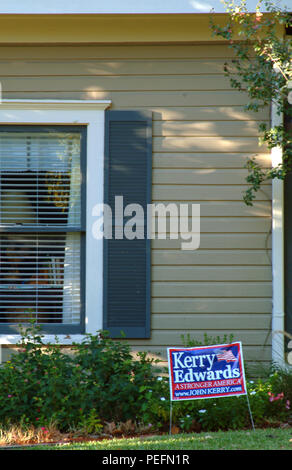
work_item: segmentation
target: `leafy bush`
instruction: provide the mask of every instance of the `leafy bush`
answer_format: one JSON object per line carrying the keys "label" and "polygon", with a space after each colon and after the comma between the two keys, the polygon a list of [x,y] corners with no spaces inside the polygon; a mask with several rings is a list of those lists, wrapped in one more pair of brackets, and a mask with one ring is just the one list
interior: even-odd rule
{"label": "leafy bush", "polygon": [[[183,431],[213,431],[235,429],[251,428],[252,425],[248,407],[247,397],[244,395],[241,396],[206,399],[198,399],[173,403],[173,424],[179,427]],[[292,423],[291,407],[288,395],[283,392],[279,392],[283,379],[280,372],[278,371],[265,380],[259,379],[255,381],[247,381],[247,385],[248,397],[254,423],[256,427],[261,427],[277,425],[284,423]],[[157,417],[162,418],[165,429],[169,418],[170,401],[167,399],[159,403],[156,403],[157,408],[156,413]],[[168,387],[168,378],[164,379],[164,388]]]}
{"label": "leafy bush", "polygon": [[80,407],[88,414],[93,406],[101,419],[107,421],[113,421],[142,420],[150,404],[146,399],[148,388],[157,394],[158,390],[155,375],[154,365],[157,361],[147,358],[146,352],[137,353],[137,359],[134,359],[128,344],[110,339],[105,331],[100,336],[87,335],[87,340],[80,345],[75,345],[74,349],[75,353],[72,360],[76,372],[80,377],[78,387],[84,399]]}
{"label": "leafy bush", "polygon": [[105,332],[87,336],[84,342],[73,346],[74,355],[63,352],[58,344],[45,344],[38,328],[34,326],[21,331],[22,335],[19,352],[3,365],[0,370],[0,423],[5,424],[21,423],[43,426],[53,422],[62,430],[72,427],[94,427],[94,423],[114,420],[123,422],[131,419],[143,421],[147,415],[150,404],[146,398],[149,388],[153,394],[160,393],[153,366],[156,361],[147,358],[145,353],[139,353],[138,358],[134,360],[128,344],[111,340]]}
{"label": "leafy bush", "polygon": [[204,340],[202,341],[198,340],[194,338],[191,338],[190,334],[185,335],[181,335],[182,342],[185,347],[189,347],[208,346],[222,344],[229,344],[233,342],[234,341],[234,337],[233,333],[228,335],[226,333],[223,337],[217,336],[216,337],[208,336],[205,332],[204,336]]}
{"label": "leafy bush", "polygon": [[[251,419],[248,407],[247,396],[243,396],[206,399],[204,400],[197,399],[186,402],[175,403],[173,406],[173,412],[174,422],[183,429],[188,430],[200,430],[213,431],[251,427]],[[247,380],[247,388],[251,411],[253,420],[256,426],[263,426],[277,424],[284,422],[291,421],[292,387],[292,371],[290,370],[273,367],[270,374],[265,379],[259,378],[256,380]],[[233,334],[213,337],[205,333],[202,341],[188,335],[180,337],[185,347],[190,347],[205,346],[217,344],[229,344],[233,342],[234,338]]]}
{"label": "leafy bush", "polygon": [[[19,353],[13,355],[11,359],[0,367],[0,425],[4,426],[13,425],[34,426],[43,429],[53,425],[61,431],[75,429],[91,433],[98,433],[107,428],[122,429],[124,423],[130,423],[130,429],[136,424],[136,429],[168,430],[170,416],[169,383],[167,375],[158,377],[156,361],[148,358],[145,352],[134,357],[127,342],[112,341],[105,332],[100,332],[95,335],[88,335],[82,344],[74,344],[72,354],[64,353],[58,344],[44,344],[43,339],[37,328],[33,326],[22,332]],[[246,396],[203,400],[199,399],[173,403],[173,422],[182,432],[206,430],[210,431],[245,428],[251,428]],[[273,370],[269,378],[246,382],[255,426],[263,426],[277,424],[291,420],[291,412],[290,408],[292,375],[289,371]],[[205,337],[204,341],[214,343],[214,338]],[[194,342],[188,337],[188,345]]]}
{"label": "leafy bush", "polygon": [[18,354],[14,354],[10,360],[3,364],[0,370],[0,422],[4,424],[9,423],[18,423],[39,425],[43,426],[49,422],[56,421],[63,428],[77,420],[77,413],[75,409],[79,405],[76,401],[76,375],[70,358],[64,355],[58,345],[45,345],[39,332],[34,326],[22,331],[22,337]]}

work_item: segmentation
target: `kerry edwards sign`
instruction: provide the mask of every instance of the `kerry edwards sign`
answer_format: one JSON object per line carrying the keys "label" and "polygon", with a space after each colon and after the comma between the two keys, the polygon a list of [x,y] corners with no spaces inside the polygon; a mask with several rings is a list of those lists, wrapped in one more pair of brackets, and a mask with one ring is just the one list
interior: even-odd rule
{"label": "kerry edwards sign", "polygon": [[223,397],[246,394],[246,388],[241,343],[237,342],[226,345],[219,345],[188,348],[168,348],[168,358],[170,385],[170,395],[172,401],[208,398]]}

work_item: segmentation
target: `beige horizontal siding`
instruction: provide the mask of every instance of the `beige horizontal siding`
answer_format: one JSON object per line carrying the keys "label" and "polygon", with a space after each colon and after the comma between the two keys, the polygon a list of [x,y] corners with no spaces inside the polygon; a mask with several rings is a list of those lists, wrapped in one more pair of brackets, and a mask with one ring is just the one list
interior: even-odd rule
{"label": "beige horizontal siding", "polygon": [[[193,314],[165,314],[157,313],[153,314],[153,327],[161,327],[162,324],[165,330],[180,330],[182,329],[189,330],[193,329],[193,323],[195,322],[198,330],[208,331],[209,325],[212,324],[212,329],[217,330],[221,332],[222,328],[222,323],[226,322],[226,317],[220,313],[215,314],[208,312],[208,315],[199,313]],[[251,330],[260,330],[269,328],[270,318],[270,314],[261,314],[259,313],[251,315],[240,312],[241,313],[234,313],[230,315],[228,321],[230,330],[241,330],[243,324]]]}
{"label": "beige horizontal siding", "polygon": [[155,121],[153,127],[153,136],[166,137],[171,136],[201,137],[205,136],[210,137],[247,137],[254,136],[258,137],[258,133],[257,122],[253,121],[244,121],[246,122],[236,121],[232,122],[226,121],[207,121],[203,122],[193,121],[184,121]]}
{"label": "beige horizontal siding", "polygon": [[[259,347],[265,344],[270,345],[271,341],[270,335],[268,334],[266,330],[251,330],[242,328],[244,329],[236,330],[226,329],[226,334],[232,334],[235,330],[235,336],[237,340],[242,341],[244,345],[253,346],[257,346]],[[190,331],[187,327],[185,330],[182,326],[181,329],[176,331],[170,330],[152,330],[152,338],[148,342],[149,346],[151,345],[155,345],[159,343],[166,348],[169,344],[173,345],[181,344],[181,336],[184,335],[186,336]],[[221,329],[219,333],[218,330],[211,327],[208,331],[208,334],[213,337],[215,337],[219,334],[221,337],[224,333]],[[145,344],[145,340],[135,340],[135,344],[140,345]],[[203,336],[201,333],[200,335],[202,338]]]}
{"label": "beige horizontal siding", "polygon": [[[144,59],[101,60],[96,59],[78,60],[66,60],[65,62],[58,60],[22,60],[11,64],[4,60],[0,60],[0,72],[2,77],[8,76],[8,69],[10,76],[82,76],[121,76],[170,75],[177,74],[178,68],[178,64],[181,71],[181,75],[214,75],[223,74],[225,59],[177,59],[175,62],[171,59],[160,58],[159,60],[148,59]],[[6,68],[9,64],[9,69]]]}
{"label": "beige horizontal siding", "polygon": [[200,121],[207,121],[213,123],[217,121],[222,122],[227,121],[231,123],[235,120],[242,121],[267,121],[269,118],[269,114],[266,109],[260,110],[258,112],[246,111],[242,105],[227,106],[226,104],[221,106],[198,106],[152,107],[153,113],[153,118],[154,122],[159,121],[199,121],[191,124],[196,125],[205,125]]}
{"label": "beige horizontal siding", "polygon": [[248,174],[247,170],[243,169],[212,169],[214,170],[206,169],[153,169],[153,182],[154,184],[199,185],[210,184],[219,185],[229,185],[231,180],[233,184],[244,185],[246,182],[246,178]]}
{"label": "beige horizontal siding", "polygon": [[[225,233],[227,232],[219,233],[208,233],[204,232],[204,236],[200,236],[200,249],[205,250],[207,249],[212,250],[224,249],[226,252],[227,248],[233,250],[250,250],[251,246],[255,250],[265,250],[271,248],[271,233]],[[170,239],[167,234],[167,239],[158,239],[158,237],[152,241],[152,250],[160,249],[175,250],[181,249],[181,239]]]}
{"label": "beige horizontal siding", "polygon": [[229,81],[224,75],[223,64],[234,56],[232,50],[222,44],[140,45],[124,45],[42,46],[6,46],[0,48],[0,75],[4,98],[65,99],[112,99],[112,109],[150,109],[153,113],[153,179],[152,194],[153,202],[176,203],[197,203],[201,205],[201,231],[200,248],[195,251],[181,251],[181,240],[152,240],[152,307],[151,340],[130,340],[135,350],[147,350],[154,356],[166,361],[166,347],[182,345],[182,335],[190,334],[192,338],[203,339],[204,333],[214,336],[233,333],[235,339],[243,342],[244,356],[249,363],[268,362],[271,358],[271,252],[271,184],[266,184],[259,192],[253,207],[247,207],[242,200],[244,191],[248,188],[246,181],[247,171],[244,166],[248,158],[256,157],[260,165],[267,168],[272,164],[267,149],[258,145],[258,121],[269,122],[269,109],[264,109],[257,113],[244,110],[248,96],[230,88]]}
{"label": "beige horizontal siding", "polygon": [[[164,76],[130,76],[101,76],[97,77],[79,76],[50,76],[50,91],[77,91],[83,88],[93,91],[127,91],[131,89],[134,91],[161,91],[168,90],[172,91],[191,90],[229,90],[229,84],[228,79],[220,75],[216,76],[202,75],[183,76],[169,75],[166,80]],[[40,77],[23,77],[7,76],[2,78],[2,85],[5,90],[10,91],[48,91],[48,77],[38,76]]]}
{"label": "beige horizontal siding", "polygon": [[[261,281],[261,282],[191,282],[152,282],[152,294],[153,298],[198,298],[230,298],[242,298],[246,299],[255,297],[260,298],[271,298],[271,287],[270,283]],[[237,316],[239,323],[241,317]]]}
{"label": "beige horizontal siding", "polygon": [[[191,90],[229,90],[229,82],[227,78],[222,75],[214,76],[210,75],[188,75],[184,76],[168,75],[166,80],[164,76],[158,76],[154,75],[148,76],[139,76],[141,75],[131,76],[116,75],[114,76],[100,76],[96,77],[86,76],[50,76],[50,90],[55,91],[77,91],[83,88],[93,91],[127,91],[131,89],[134,91],[161,91],[168,90],[172,91]],[[17,91],[21,90],[30,91],[48,91],[48,77],[38,76],[40,77],[25,77],[6,76],[2,78],[2,87],[8,91]]]}
{"label": "beige horizontal siding", "polygon": [[229,137],[223,138],[217,135],[211,138],[209,137],[197,137],[183,136],[183,138],[178,136],[172,137],[169,136],[165,137],[153,137],[153,148],[154,152],[168,152],[172,151],[177,152],[177,151],[190,152],[221,152],[249,152],[266,153],[267,149],[263,146],[259,148],[258,143],[258,138],[254,137]]}
{"label": "beige horizontal siding", "polygon": [[150,108],[158,106],[183,106],[224,106],[227,101],[230,105],[237,106],[242,106],[246,104],[247,98],[244,93],[239,93],[235,91],[175,91],[167,91],[162,93],[162,91],[122,91],[103,91],[97,90],[95,85],[93,88],[85,88],[81,91],[67,91],[66,82],[65,78],[59,90],[50,90],[50,79],[45,82],[46,89],[40,90],[35,90],[27,84],[27,90],[6,90],[3,86],[3,97],[13,99],[30,97],[36,99],[98,99],[96,100],[110,99],[114,104],[113,108],[117,109],[122,108]]}
{"label": "beige horizontal siding", "polygon": [[[270,218],[265,218],[255,217],[251,218],[245,217],[246,218],[234,217],[225,218],[223,217],[201,217],[200,222],[200,229],[201,235],[207,233],[245,233],[256,232],[267,233],[271,228]],[[164,230],[160,230],[158,225],[156,232],[153,228],[153,237],[158,238],[159,231],[160,232],[164,233]],[[167,226],[166,229],[167,232]]]}
{"label": "beige horizontal siding", "polygon": [[[233,169],[238,168],[242,170],[248,159],[254,158],[254,154],[242,153],[218,153],[196,152],[173,152],[169,153],[165,152],[153,153],[153,168],[166,168],[170,169],[177,168],[185,168],[212,169],[213,171],[224,168],[229,169]],[[258,164],[265,168],[269,168],[271,165],[271,159],[269,153],[266,153],[257,155],[256,160]]]}
{"label": "beige horizontal siding", "polygon": [[[225,314],[246,313],[271,313],[271,303],[270,299],[247,299],[243,298],[229,299],[231,298],[226,299],[222,302],[215,299],[198,298],[194,299],[157,299],[158,298],[152,300],[152,313],[171,313],[176,314],[182,318],[181,314],[187,313],[191,313],[195,314],[204,312],[205,314],[210,313],[221,313]],[[245,325],[246,329],[250,325]]]}
{"label": "beige horizontal siding", "polygon": [[[248,206],[242,203],[242,201],[200,201],[200,209],[201,217],[270,217],[271,205],[270,201],[256,201],[252,206]],[[173,201],[163,201],[166,207],[172,207],[175,202]],[[153,210],[158,207],[161,202],[153,202]],[[184,204],[184,202],[180,202],[178,201],[175,207],[179,208],[180,204]],[[191,209],[189,207],[189,214],[191,213]]]}
{"label": "beige horizontal siding", "polygon": [[216,281],[220,282],[229,281],[271,281],[271,270],[269,266],[224,266],[154,266],[152,269],[152,277],[153,281],[183,281],[187,282],[190,281]]}
{"label": "beige horizontal siding", "polygon": [[196,265],[194,266],[203,265],[238,265],[242,266],[251,265],[270,265],[270,253],[265,250],[205,250],[201,249],[192,251],[172,250],[156,250],[153,257],[153,265],[159,266],[168,265],[172,266],[175,265]]}
{"label": "beige horizontal siding", "polygon": [[[201,185],[153,185],[152,190],[152,195],[153,201],[199,201],[241,201],[242,203],[243,193],[250,187],[246,185],[234,185],[232,179],[229,185],[207,185],[209,184]],[[260,201],[271,201],[271,186],[266,186],[259,190],[257,200]]]}
{"label": "beige horizontal siding", "polygon": [[204,59],[220,58],[225,61],[228,58],[234,58],[233,50],[223,45],[217,44],[183,45],[157,45],[153,46],[145,45],[136,45],[134,44],[130,46],[124,45],[104,45],[100,46],[96,45],[85,45],[52,46],[39,45],[33,46],[5,46],[1,47],[1,59],[9,60],[8,65],[10,65],[13,59],[18,59],[20,62],[25,59],[36,60],[46,60],[56,59],[68,61],[72,60],[81,62],[87,59],[105,59],[108,61],[115,58],[124,59],[164,59],[168,58],[172,60],[191,59]]}

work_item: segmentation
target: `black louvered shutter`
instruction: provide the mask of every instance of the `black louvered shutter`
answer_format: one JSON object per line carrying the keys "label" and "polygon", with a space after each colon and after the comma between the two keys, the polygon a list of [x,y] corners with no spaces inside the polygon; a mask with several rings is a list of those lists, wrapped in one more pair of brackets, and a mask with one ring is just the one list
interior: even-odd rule
{"label": "black louvered shutter", "polygon": [[[128,338],[148,338],[150,334],[150,242],[147,238],[147,204],[151,203],[152,142],[152,113],[133,111],[107,111],[105,126],[105,187],[104,202],[110,205],[113,216],[112,239],[104,239],[104,295],[103,299],[104,309],[104,329],[109,331],[112,338],[121,337],[121,332]],[[144,237],[130,239],[115,237],[115,196],[123,196],[123,205],[124,209],[128,204],[138,204],[144,208]],[[124,218],[124,223],[131,218]]]}

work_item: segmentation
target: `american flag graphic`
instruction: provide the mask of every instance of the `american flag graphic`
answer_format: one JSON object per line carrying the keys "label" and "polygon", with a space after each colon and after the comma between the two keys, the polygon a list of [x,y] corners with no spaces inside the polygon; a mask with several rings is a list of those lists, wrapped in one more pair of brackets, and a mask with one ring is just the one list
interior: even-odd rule
{"label": "american flag graphic", "polygon": [[223,349],[220,353],[216,354],[216,356],[218,361],[222,361],[225,360],[227,362],[232,362],[237,361],[237,358],[233,355],[232,351],[224,350]]}

